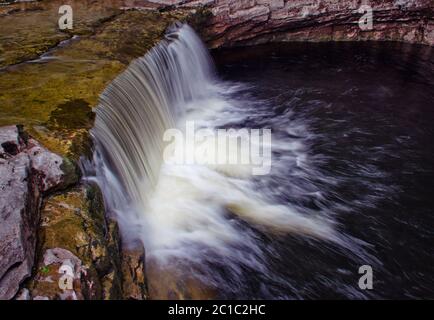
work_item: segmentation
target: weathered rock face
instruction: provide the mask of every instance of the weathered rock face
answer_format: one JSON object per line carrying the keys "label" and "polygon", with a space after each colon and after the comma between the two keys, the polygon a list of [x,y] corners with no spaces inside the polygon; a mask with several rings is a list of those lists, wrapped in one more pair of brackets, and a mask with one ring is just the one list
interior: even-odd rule
{"label": "weathered rock face", "polygon": [[76,179],[74,167],[69,164],[65,165],[64,160],[59,156],[50,152],[41,146],[34,140],[26,136],[20,127],[14,126],[0,127],[0,253],[0,299],[10,299],[17,293],[20,283],[30,275],[34,260],[36,240],[36,228],[39,222],[39,208],[42,194],[64,187]]}
{"label": "weathered rock face", "polygon": [[[430,0],[349,0],[340,1],[332,0],[189,0],[185,1],[177,0],[155,0],[153,1],[180,6],[189,6],[194,7],[206,5],[209,9],[210,15],[203,34],[208,41],[211,47],[244,45],[283,41],[336,41],[359,40],[382,40],[401,41],[434,45],[434,2]],[[365,4],[371,6],[373,11],[373,26],[371,30],[363,30],[359,27],[358,22],[365,12],[359,12],[359,8]]]}
{"label": "weathered rock face", "polygon": [[135,248],[123,248],[122,253],[122,262],[123,284],[123,296],[125,299],[136,300],[145,300],[148,296],[147,284],[145,272],[145,252],[143,246],[138,246]]}
{"label": "weathered rock face", "polygon": [[117,226],[114,222],[105,220],[102,198],[97,187],[78,185],[61,194],[56,194],[46,198],[41,210],[41,222],[38,234],[39,238],[38,257],[36,272],[28,286],[31,299],[40,298],[52,300],[56,299],[69,300],[92,299],[122,299],[122,280],[120,250],[120,243]]}
{"label": "weathered rock face", "polygon": [[106,218],[104,208],[102,195],[96,186],[78,184],[65,191],[45,197],[40,213],[40,223],[38,231],[38,242],[36,267],[33,275],[17,298],[21,299],[46,300],[76,300],[142,299],[146,298],[146,284],[144,272],[144,250],[122,250],[118,227],[116,222]]}

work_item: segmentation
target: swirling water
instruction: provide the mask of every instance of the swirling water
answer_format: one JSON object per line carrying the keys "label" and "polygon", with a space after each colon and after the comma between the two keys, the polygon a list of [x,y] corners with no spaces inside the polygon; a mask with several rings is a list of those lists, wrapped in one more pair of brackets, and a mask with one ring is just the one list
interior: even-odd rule
{"label": "swirling water", "polygon": [[[433,175],[432,162],[426,161],[433,151],[431,146],[419,144],[433,136],[428,107],[434,101],[432,89],[427,83],[432,77],[432,54],[419,63],[429,66],[419,73],[418,65],[385,65],[374,45],[371,50],[351,44],[346,47],[283,45],[273,47],[217,52],[219,72],[215,70],[208,52],[190,27],[178,25],[169,30],[165,40],[144,57],[136,61],[106,89],[96,110],[96,122],[92,134],[95,144],[93,162],[84,162],[87,179],[97,182],[102,189],[108,213],[119,221],[125,243],[144,242],[147,261],[179,270],[179,277],[186,275],[215,290],[220,298],[302,298],[335,297],[359,298],[420,296],[432,292],[432,269],[426,264],[433,261],[427,241],[432,238],[427,193],[434,188],[427,178]],[[173,165],[162,161],[164,130],[176,127],[182,130],[186,120],[193,120],[202,128],[272,128],[272,165],[270,175],[252,176],[239,166]],[[373,265],[376,281],[375,290],[363,291],[358,286],[358,267],[365,264]],[[403,48],[387,48],[385,52],[400,61]],[[419,192],[409,194],[409,184],[415,183]],[[420,119],[415,111],[420,109],[427,112]],[[408,253],[413,249],[401,247],[412,244],[417,253]],[[409,266],[406,253],[417,265]],[[425,183],[419,186],[417,175]]]}

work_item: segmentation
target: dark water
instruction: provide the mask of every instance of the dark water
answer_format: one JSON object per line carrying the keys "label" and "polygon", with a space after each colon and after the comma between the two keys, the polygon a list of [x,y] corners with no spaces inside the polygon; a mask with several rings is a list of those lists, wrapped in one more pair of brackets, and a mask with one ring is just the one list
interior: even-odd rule
{"label": "dark water", "polygon": [[[266,101],[266,108],[242,125],[272,127],[274,135],[284,136],[291,142],[303,141],[315,169],[302,177],[293,173],[292,167],[274,173],[263,185],[258,180],[258,187],[276,193],[276,201],[287,202],[304,209],[330,212],[338,224],[336,229],[356,241],[360,241],[364,254],[295,237],[280,237],[263,236],[264,246],[269,246],[269,268],[274,276],[265,280],[253,270],[246,270],[250,275],[250,288],[234,297],[265,298],[434,298],[434,60],[434,51],[428,47],[388,43],[356,43],[306,44],[296,43],[213,52],[220,74],[224,80],[241,82],[249,85],[251,89],[238,93],[258,101]],[[358,286],[358,268],[366,263],[373,266],[374,290],[361,290]],[[297,130],[298,123],[304,130]],[[277,118],[285,121],[272,121]]]}

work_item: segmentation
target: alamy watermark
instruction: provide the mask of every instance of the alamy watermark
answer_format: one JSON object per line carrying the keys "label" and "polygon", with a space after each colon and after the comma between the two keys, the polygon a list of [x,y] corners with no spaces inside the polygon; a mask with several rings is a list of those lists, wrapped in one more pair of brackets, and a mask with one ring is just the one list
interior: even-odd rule
{"label": "alamy watermark", "polygon": [[373,270],[372,266],[368,265],[364,265],[359,267],[358,273],[362,275],[359,279],[358,285],[360,289],[365,290],[372,290],[373,288]]}
{"label": "alamy watermark", "polygon": [[373,11],[372,7],[368,4],[364,4],[359,7],[358,12],[358,13],[363,14],[360,18],[358,22],[358,25],[361,30],[364,31],[372,30],[373,28]]}
{"label": "alamy watermark", "polygon": [[74,266],[70,260],[65,260],[61,266],[58,272],[63,275],[61,275],[58,281],[58,285],[60,289],[65,290],[73,290],[74,272]]}
{"label": "alamy watermark", "polygon": [[[362,31],[369,31],[373,29],[373,25],[374,19],[373,9],[369,2],[370,1],[362,1],[361,6],[357,8],[354,12],[356,14],[361,14],[360,18],[358,19],[357,23],[359,27]],[[300,14],[302,18],[306,18],[313,15],[318,14],[319,10],[319,4],[311,4],[302,7]]]}
{"label": "alamy watermark", "polygon": [[204,128],[196,129],[194,121],[187,121],[185,131],[177,129],[170,129],[165,132],[163,138],[164,142],[168,143],[163,154],[163,159],[165,163],[180,165],[209,165],[213,166],[232,165],[237,165],[248,166],[251,170],[252,175],[265,175],[270,173],[271,167],[271,146],[272,142],[271,129],[249,129],[245,128],[237,129],[218,129]]}
{"label": "alamy watermark", "polygon": [[[374,19],[372,6],[369,3],[369,1],[365,1],[355,12],[363,15],[358,19],[358,27],[363,31],[373,30],[373,23]],[[73,30],[73,10],[71,5],[63,5],[59,7],[58,13],[61,15],[58,21],[58,26],[60,30]],[[303,18],[311,15],[317,8],[315,5],[310,5],[302,7],[301,14]]]}
{"label": "alamy watermark", "polygon": [[62,5],[61,7],[60,5],[58,12],[61,16],[58,21],[58,26],[60,30],[72,30],[73,28],[73,10],[71,6],[69,5]]}

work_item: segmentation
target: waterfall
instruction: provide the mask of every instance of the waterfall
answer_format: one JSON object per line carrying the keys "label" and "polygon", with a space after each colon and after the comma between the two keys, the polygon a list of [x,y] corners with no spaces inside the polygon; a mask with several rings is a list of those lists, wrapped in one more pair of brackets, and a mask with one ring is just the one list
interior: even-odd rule
{"label": "waterfall", "polygon": [[[286,280],[268,274],[266,253],[268,249],[261,244],[261,234],[292,234],[328,242],[344,243],[334,228],[333,216],[326,214],[320,215],[307,208],[280,202],[262,186],[290,168],[298,170],[294,176],[303,176],[310,170],[306,148],[302,142],[290,143],[277,137],[272,143],[272,150],[285,156],[274,159],[271,175],[257,178],[245,174],[240,166],[174,165],[161,162],[164,149],[163,136],[167,129],[177,127],[182,129],[184,120],[196,120],[200,127],[214,129],[243,123],[251,114],[265,112],[257,102],[247,98],[236,98],[237,93],[248,91],[248,87],[235,83],[226,83],[216,78],[212,61],[205,46],[189,26],[178,24],[169,29],[164,39],[145,56],[134,61],[125,72],[112,82],[104,92],[96,109],[95,125],[91,132],[95,147],[92,163],[84,163],[87,179],[97,182],[103,192],[107,213],[118,220],[124,242],[140,240],[145,244],[147,260],[164,265],[176,261],[177,267],[195,271],[195,277],[220,291],[231,292],[247,286],[242,274],[251,269],[278,283]],[[295,130],[305,130],[298,124],[289,124],[296,126]]]}
{"label": "waterfall", "polygon": [[164,39],[144,56],[132,62],[128,69],[114,80],[101,95],[99,105],[95,108],[96,118],[94,127],[91,132],[95,147],[94,164],[84,164],[84,171],[99,184],[103,192],[108,212],[118,219],[126,237],[131,235],[134,239],[139,231],[130,232],[142,223],[142,212],[138,212],[138,207],[143,208],[148,201],[149,194],[156,185],[161,164],[164,145],[162,139],[164,131],[175,126],[177,120],[183,115],[186,102],[197,99],[207,92],[207,85],[212,82],[214,72],[209,54],[199,38],[189,26],[176,23],[168,29]]}
{"label": "waterfall", "polygon": [[206,85],[212,81],[212,65],[207,51],[190,27],[186,26],[168,32],[164,40],[144,57],[133,62],[125,72],[111,83],[101,96],[100,103],[96,110],[96,120],[92,135],[105,161],[111,164],[131,201],[140,201],[146,197],[152,187],[156,185],[163,149],[163,142],[162,138],[164,131],[175,126],[176,121],[185,111],[181,109],[187,101],[198,99],[206,90]]}

